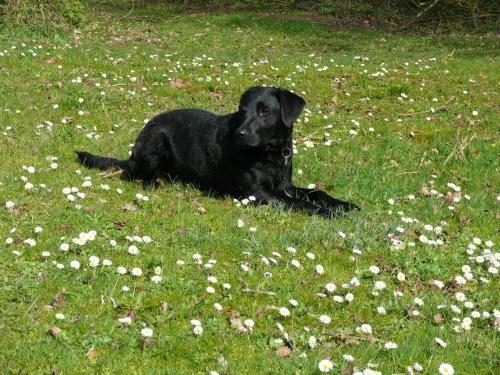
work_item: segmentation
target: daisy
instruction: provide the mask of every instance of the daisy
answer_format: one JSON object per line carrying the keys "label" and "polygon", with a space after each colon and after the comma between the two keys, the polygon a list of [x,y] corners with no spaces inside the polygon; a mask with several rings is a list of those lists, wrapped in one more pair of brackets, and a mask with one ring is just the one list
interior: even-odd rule
{"label": "daisy", "polygon": [[399,346],[396,343],[392,342],[389,341],[384,344],[385,349],[389,350],[391,349],[395,349]]}
{"label": "daisy", "polygon": [[130,325],[132,323],[132,319],[128,316],[121,318],[118,319],[121,324],[124,325]]}
{"label": "daisy", "polygon": [[328,292],[332,293],[333,292],[337,289],[337,286],[333,283],[327,283],[325,286],[325,288]]}
{"label": "daisy", "polygon": [[202,335],[204,331],[201,325],[196,325],[193,329],[193,331],[194,335],[199,336],[201,336]]}
{"label": "daisy", "polygon": [[435,340],[435,342],[439,345],[444,348],[447,346],[447,343],[440,338],[436,337]]}
{"label": "daisy", "polygon": [[348,354],[345,354],[342,356],[344,360],[348,362],[352,362],[354,361],[354,357],[353,356]]}
{"label": "daisy", "polygon": [[322,315],[320,315],[319,319],[321,323],[325,324],[329,324],[331,323],[331,319],[328,315],[324,314]]}
{"label": "daisy", "polygon": [[308,340],[308,345],[312,350],[317,344],[317,338],[316,340],[315,336],[310,336]]}
{"label": "daisy", "polygon": [[100,262],[100,259],[96,256],[91,256],[89,259],[89,263],[90,267],[94,268],[98,266]]}
{"label": "daisy", "polygon": [[162,278],[162,277],[158,275],[153,275],[155,276],[152,276],[150,280],[155,284],[157,284],[161,282]]}
{"label": "daisy", "polygon": [[376,281],[374,284],[375,289],[378,290],[382,290],[386,288],[386,283],[382,281]]}
{"label": "daisy", "polygon": [[246,319],[244,322],[244,324],[250,332],[251,331],[252,331],[254,327],[255,324],[253,320],[251,319]]}
{"label": "daisy", "polygon": [[386,310],[383,306],[379,306],[378,308],[377,306],[377,312],[381,315],[386,315]]}
{"label": "daisy", "polygon": [[356,328],[356,331],[360,333],[369,334],[367,335],[372,334],[372,329],[371,325],[367,324],[362,324],[362,325]]}
{"label": "daisy", "polygon": [[139,254],[139,250],[138,249],[135,245],[132,245],[128,247],[128,253],[131,255],[135,255]]}
{"label": "daisy", "polygon": [[133,268],[131,272],[133,276],[139,277],[141,276],[143,272],[142,271],[140,268]]}
{"label": "daisy", "polygon": [[321,361],[320,361],[318,365],[320,372],[326,373],[331,371],[333,367],[333,363],[329,360],[325,359]]}
{"label": "daisy", "polygon": [[153,334],[153,332],[151,328],[144,327],[141,331],[141,335],[144,337],[151,337]]}
{"label": "daisy", "polygon": [[215,293],[215,289],[213,287],[209,286],[206,288],[206,292],[210,294],[214,294]]}
{"label": "daisy", "polygon": [[279,310],[279,314],[284,317],[288,317],[290,315],[290,311],[285,307],[281,307]]}
{"label": "daisy", "polygon": [[439,369],[438,370],[441,375],[453,375],[454,373],[454,369],[451,364],[446,363],[442,363],[439,367]]}

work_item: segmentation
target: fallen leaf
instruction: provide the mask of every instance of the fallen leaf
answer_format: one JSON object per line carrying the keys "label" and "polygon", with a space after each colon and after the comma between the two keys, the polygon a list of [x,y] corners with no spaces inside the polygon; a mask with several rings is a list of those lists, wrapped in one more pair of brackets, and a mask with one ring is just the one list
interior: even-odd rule
{"label": "fallen leaf", "polygon": [[143,338],[142,340],[141,338],[141,343],[143,347],[147,346],[151,346],[155,344],[155,341],[153,339],[149,338]]}
{"label": "fallen leaf", "polygon": [[125,222],[113,222],[113,226],[114,224],[115,229],[120,230],[128,223]]}
{"label": "fallen leaf", "polygon": [[52,335],[53,337],[57,337],[62,331],[61,329],[56,326],[52,327],[48,330],[48,333]]}
{"label": "fallen leaf", "polygon": [[352,365],[350,365],[346,367],[342,370],[342,375],[350,375],[354,374],[354,366]]}
{"label": "fallen leaf", "polygon": [[129,211],[136,211],[139,207],[133,203],[125,203],[121,208],[122,210]]}
{"label": "fallen leaf", "polygon": [[164,301],[161,301],[161,309],[163,313],[166,313],[168,309],[168,303]]}
{"label": "fallen leaf", "polygon": [[457,199],[461,199],[462,195],[462,193],[460,192],[452,192],[454,193],[450,193],[447,195],[447,199],[450,204],[457,203],[453,201],[457,198]]}
{"label": "fallen leaf", "polygon": [[175,80],[170,82],[170,87],[173,88],[181,88],[187,86],[188,86],[188,82],[185,81],[180,79]]}
{"label": "fallen leaf", "polygon": [[67,303],[63,295],[62,296],[62,292],[59,292],[55,294],[53,298],[52,306],[57,307],[61,307],[66,305]]}
{"label": "fallen leaf", "polygon": [[93,349],[91,349],[87,354],[88,361],[89,359],[91,362],[95,362],[96,358],[97,360],[97,355],[98,355],[97,351]]}
{"label": "fallen leaf", "polygon": [[428,187],[426,186],[422,186],[420,190],[420,193],[425,196],[430,196],[432,195]]}
{"label": "fallen leaf", "polygon": [[435,315],[434,315],[433,319],[436,324],[441,324],[445,321],[444,320],[441,315],[442,314],[437,314]]}
{"label": "fallen leaf", "polygon": [[291,354],[291,350],[289,347],[285,346],[281,346],[276,350],[276,354],[280,357],[287,357]]}
{"label": "fallen leaf", "polygon": [[245,332],[246,330],[240,319],[236,318],[230,318],[229,321],[231,325],[231,327],[235,329],[239,332]]}

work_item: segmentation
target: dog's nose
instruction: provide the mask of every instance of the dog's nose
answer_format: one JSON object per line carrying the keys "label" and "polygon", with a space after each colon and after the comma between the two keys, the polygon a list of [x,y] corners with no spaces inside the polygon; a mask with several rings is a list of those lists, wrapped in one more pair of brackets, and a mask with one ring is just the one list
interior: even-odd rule
{"label": "dog's nose", "polygon": [[246,130],[242,130],[240,131],[239,131],[238,135],[240,139],[241,139],[245,138],[248,134],[248,131]]}

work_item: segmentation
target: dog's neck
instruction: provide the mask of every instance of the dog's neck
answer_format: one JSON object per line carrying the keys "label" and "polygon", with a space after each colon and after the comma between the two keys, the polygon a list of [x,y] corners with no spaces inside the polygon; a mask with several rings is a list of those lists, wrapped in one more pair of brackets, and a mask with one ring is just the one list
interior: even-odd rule
{"label": "dog's neck", "polygon": [[276,153],[276,152],[281,153],[283,150],[292,149],[292,129],[291,129],[285,133],[270,140],[270,142],[265,146],[264,150],[265,152]]}

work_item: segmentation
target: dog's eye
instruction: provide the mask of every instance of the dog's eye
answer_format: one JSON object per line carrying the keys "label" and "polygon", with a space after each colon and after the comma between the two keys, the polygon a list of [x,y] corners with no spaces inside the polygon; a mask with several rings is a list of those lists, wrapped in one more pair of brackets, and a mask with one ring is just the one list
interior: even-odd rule
{"label": "dog's eye", "polygon": [[269,108],[259,108],[258,113],[260,117],[265,117],[270,115],[271,114],[271,110],[270,112]]}

